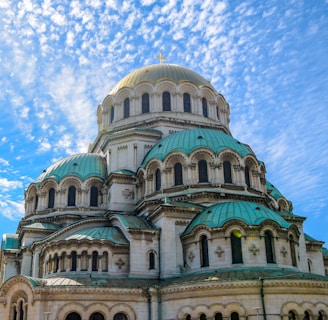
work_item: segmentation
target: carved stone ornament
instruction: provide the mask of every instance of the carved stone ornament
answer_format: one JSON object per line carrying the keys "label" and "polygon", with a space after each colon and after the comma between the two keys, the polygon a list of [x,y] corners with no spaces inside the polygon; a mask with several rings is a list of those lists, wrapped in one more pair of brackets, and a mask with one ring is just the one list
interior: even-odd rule
{"label": "carved stone ornament", "polygon": [[280,251],[284,258],[285,256],[286,258],[287,252],[287,251],[285,247],[283,246],[282,245],[281,251]]}
{"label": "carved stone ornament", "polygon": [[224,250],[220,247],[222,246],[218,246],[215,252],[220,259],[224,253]]}
{"label": "carved stone ornament", "polygon": [[195,256],[193,252],[194,251],[190,251],[189,255],[188,253],[188,258],[190,262],[194,262],[193,261],[195,257]]}
{"label": "carved stone ornament", "polygon": [[119,260],[114,263],[119,267],[117,268],[121,269],[122,267],[123,265],[124,267],[125,263],[120,257]]}
{"label": "carved stone ornament", "polygon": [[259,249],[255,246],[257,245],[253,244],[249,247],[249,251],[253,253],[253,255],[256,255],[259,251]]}

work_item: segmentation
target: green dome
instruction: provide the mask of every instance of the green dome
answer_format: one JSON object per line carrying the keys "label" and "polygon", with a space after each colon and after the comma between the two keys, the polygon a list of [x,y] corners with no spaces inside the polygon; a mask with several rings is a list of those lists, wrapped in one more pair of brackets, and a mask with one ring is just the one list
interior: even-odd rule
{"label": "green dome", "polygon": [[56,162],[47,169],[39,176],[35,182],[38,184],[48,178],[52,178],[59,182],[65,177],[72,175],[77,177],[84,181],[90,177],[98,177],[105,180],[107,176],[107,172],[105,160],[101,156],[97,154],[86,153],[84,154],[79,154],[68,157],[63,159]]}
{"label": "green dome", "polygon": [[239,202],[228,202],[218,203],[209,207],[200,213],[193,219],[184,232],[183,235],[191,233],[193,229],[200,225],[204,225],[213,228],[222,227],[227,222],[233,220],[243,221],[247,225],[260,225],[263,221],[270,220],[275,222],[283,228],[287,228],[291,225],[283,219],[279,214],[268,208],[256,203],[241,201]]}
{"label": "green dome", "polygon": [[188,156],[193,151],[200,148],[206,148],[211,150],[217,154],[226,149],[230,149],[236,151],[242,158],[249,154],[253,154],[249,147],[230,136],[218,130],[199,128],[201,129],[196,129],[184,130],[170,135],[158,142],[146,155],[141,166],[145,167],[150,160],[155,158],[156,159],[162,160],[170,153],[174,151],[179,151]]}
{"label": "green dome", "polygon": [[154,84],[162,80],[168,80],[172,81],[176,83],[186,82],[190,82],[200,88],[205,86],[211,88],[215,93],[216,91],[210,83],[197,73],[191,70],[181,66],[170,64],[153,64],[155,65],[146,66],[136,70],[132,72],[126,76],[111,90],[110,94],[116,94],[120,89],[128,87],[132,89],[141,83],[145,82],[149,82]]}

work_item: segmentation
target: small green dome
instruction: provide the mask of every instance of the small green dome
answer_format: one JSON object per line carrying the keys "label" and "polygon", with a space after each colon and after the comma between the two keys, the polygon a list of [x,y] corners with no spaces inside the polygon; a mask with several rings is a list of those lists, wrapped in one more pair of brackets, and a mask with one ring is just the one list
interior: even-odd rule
{"label": "small green dome", "polygon": [[233,150],[238,153],[242,158],[249,154],[254,154],[249,147],[235,139],[231,136],[226,134],[221,131],[210,129],[199,128],[197,129],[184,130],[170,135],[158,142],[146,155],[141,166],[145,167],[150,160],[155,159],[163,160],[168,154],[174,151],[179,151],[188,156],[193,151],[200,148],[206,148],[211,150],[216,154],[220,153],[222,150],[229,149]]}
{"label": "small green dome", "polygon": [[145,82],[149,82],[154,84],[162,80],[168,80],[172,81],[176,83],[186,82],[190,82],[200,88],[205,86],[216,92],[214,88],[210,83],[197,73],[187,68],[180,66],[172,64],[155,64],[153,65],[146,66],[132,72],[126,76],[111,90],[110,94],[115,95],[120,89],[128,87],[132,89],[141,83]]}
{"label": "small green dome", "polygon": [[84,154],[79,154],[70,156],[66,158],[60,160],[56,162],[47,169],[36,179],[35,183],[39,184],[43,181],[48,178],[52,178],[59,182],[65,177],[72,175],[77,177],[84,181],[90,177],[98,177],[105,180],[107,176],[107,170],[105,160],[99,154],[86,153]]}
{"label": "small green dome", "polygon": [[291,225],[283,219],[279,214],[268,208],[256,203],[241,201],[239,202],[228,202],[218,203],[209,207],[200,213],[193,219],[184,232],[183,235],[191,233],[193,229],[200,225],[204,225],[213,228],[221,227],[227,222],[233,220],[243,221],[247,225],[260,225],[263,221],[270,220],[276,222],[281,228],[287,228]]}

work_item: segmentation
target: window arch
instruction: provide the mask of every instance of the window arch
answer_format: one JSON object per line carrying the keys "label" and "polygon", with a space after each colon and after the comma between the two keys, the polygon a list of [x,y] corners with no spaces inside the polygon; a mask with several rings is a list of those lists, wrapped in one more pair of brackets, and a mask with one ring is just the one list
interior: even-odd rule
{"label": "window arch", "polygon": [[303,320],[310,320],[310,315],[308,311],[305,311],[304,314]]}
{"label": "window arch", "polygon": [[97,207],[98,205],[98,188],[94,186],[92,186],[90,190],[90,206]]}
{"label": "window arch", "polygon": [[183,96],[183,108],[184,112],[186,112],[190,113],[191,111],[191,103],[190,94],[188,93],[184,93]]}
{"label": "window arch", "polygon": [[54,257],[54,273],[57,273],[59,269],[59,258],[57,252]]}
{"label": "window arch", "polygon": [[76,251],[72,251],[71,254],[71,271],[76,271],[77,265],[77,255]]}
{"label": "window arch", "polygon": [[250,173],[249,166],[246,166],[245,169],[245,182],[247,187],[251,187],[250,178]]}
{"label": "window arch", "polygon": [[161,173],[159,169],[157,169],[155,173],[155,190],[157,191],[161,189]]}
{"label": "window arch", "polygon": [[150,271],[151,269],[155,269],[155,256],[154,252],[150,252],[149,255],[149,267]]}
{"label": "window arch", "polygon": [[185,319],[187,320],[191,320],[191,315],[187,314]]}
{"label": "window arch", "polygon": [[292,266],[297,266],[296,254],[295,247],[295,243],[294,239],[292,235],[289,236],[290,249],[292,264]]}
{"label": "window arch", "polygon": [[54,208],[55,193],[55,189],[54,188],[50,188],[48,194],[48,208]]}
{"label": "window arch", "polygon": [[320,310],[319,313],[318,320],[323,320],[324,318],[324,316],[322,312]]}
{"label": "window arch", "polygon": [[34,210],[37,210],[38,206],[38,195],[36,193],[35,197],[34,208]]}
{"label": "window arch", "polygon": [[128,118],[130,115],[130,102],[129,98],[126,98],[124,101],[124,112],[123,116],[124,118]]}
{"label": "window arch", "polygon": [[207,318],[206,317],[206,313],[205,315],[204,313],[200,315],[200,320],[206,320]]}
{"label": "window arch", "polygon": [[149,102],[149,95],[148,93],[144,93],[142,96],[142,113],[148,113],[150,111]]}
{"label": "window arch", "polygon": [[183,183],[183,178],[182,167],[181,162],[180,164],[179,162],[174,165],[174,184],[177,185],[182,185]]}
{"label": "window arch", "polygon": [[123,313],[117,313],[116,315],[115,313],[113,320],[128,320],[127,316]]}
{"label": "window arch", "polygon": [[265,231],[264,236],[265,243],[266,257],[267,263],[275,263],[274,250],[274,240],[271,232],[269,231]]}
{"label": "window arch", "polygon": [[68,190],[68,206],[75,206],[76,204],[76,190],[75,186],[70,186]]}
{"label": "window arch", "polygon": [[92,271],[98,271],[98,253],[97,251],[93,251],[92,254]]}
{"label": "window arch", "polygon": [[112,123],[114,121],[115,111],[114,106],[112,106],[111,109],[111,117],[110,122]]}
{"label": "window arch", "polygon": [[10,319],[17,320],[22,320],[27,319],[27,304],[24,299],[20,298],[17,302],[12,304],[11,307],[11,312],[13,316],[10,317]]}
{"label": "window arch", "polygon": [[207,164],[206,160],[200,160],[198,163],[198,170],[199,178],[199,182],[208,182],[208,175]]}
{"label": "window arch", "polygon": [[96,312],[94,313],[90,316],[89,320],[105,320],[105,316],[104,318],[103,314],[99,313],[100,312]]}
{"label": "window arch", "polygon": [[231,234],[231,245],[232,259],[232,263],[234,264],[243,263],[242,253],[241,238],[242,236],[239,230],[233,230]]}
{"label": "window arch", "polygon": [[81,271],[87,271],[88,269],[88,260],[87,251],[83,251],[81,255]]}
{"label": "window arch", "polygon": [[209,265],[208,245],[208,240],[207,236],[203,235],[200,240],[200,253],[201,263],[201,267],[208,267]]}
{"label": "window arch", "polygon": [[296,316],[295,312],[291,311],[289,311],[288,314],[288,319],[291,320],[296,320]]}
{"label": "window arch", "polygon": [[207,102],[206,98],[202,98],[202,112],[204,117],[208,117],[208,109]]}
{"label": "window arch", "polygon": [[232,183],[232,178],[231,165],[230,161],[225,161],[223,162],[224,178],[224,183]]}
{"label": "window arch", "polygon": [[162,97],[162,105],[163,111],[171,111],[171,97],[169,92],[168,91],[164,91],[166,92],[163,92]]}
{"label": "window arch", "polygon": [[68,314],[65,319],[66,320],[81,320],[81,316],[77,313],[75,312],[71,312],[73,313]]}
{"label": "window arch", "polygon": [[103,251],[101,262],[102,260],[102,271],[103,271],[107,272],[108,270],[108,253],[106,250],[104,253]]}
{"label": "window arch", "polygon": [[239,320],[239,314],[237,312],[233,312],[231,315],[231,320]]}
{"label": "window arch", "polygon": [[222,313],[218,312],[220,313],[216,313],[215,316],[214,320],[223,320],[223,316]]}

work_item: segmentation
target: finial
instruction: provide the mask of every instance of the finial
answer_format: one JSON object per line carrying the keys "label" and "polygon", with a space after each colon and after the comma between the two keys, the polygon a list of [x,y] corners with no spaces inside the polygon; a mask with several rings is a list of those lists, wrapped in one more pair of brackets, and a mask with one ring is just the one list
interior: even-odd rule
{"label": "finial", "polygon": [[164,60],[167,60],[167,58],[162,55],[162,52],[160,52],[160,55],[155,57],[155,58],[160,60],[160,64],[162,64]]}

